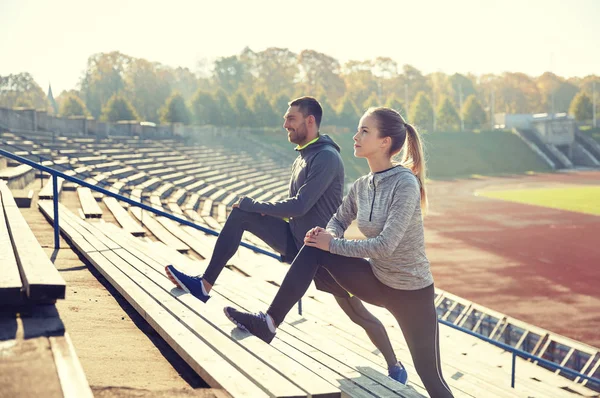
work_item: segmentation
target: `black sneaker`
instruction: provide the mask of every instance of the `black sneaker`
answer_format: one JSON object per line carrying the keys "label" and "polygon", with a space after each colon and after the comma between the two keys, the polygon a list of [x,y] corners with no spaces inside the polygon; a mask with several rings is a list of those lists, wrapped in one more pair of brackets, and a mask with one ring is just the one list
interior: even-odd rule
{"label": "black sneaker", "polygon": [[237,309],[230,307],[225,307],[224,312],[228,319],[241,329],[246,330],[255,336],[267,343],[270,343],[273,339],[276,333],[270,331],[267,323],[266,314],[262,313],[255,314],[238,311]]}

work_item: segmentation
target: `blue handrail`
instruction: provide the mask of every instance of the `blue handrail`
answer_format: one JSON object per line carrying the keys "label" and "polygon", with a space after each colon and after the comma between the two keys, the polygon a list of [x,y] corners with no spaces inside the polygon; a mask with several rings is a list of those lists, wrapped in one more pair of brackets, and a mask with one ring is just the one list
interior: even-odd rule
{"label": "blue handrail", "polygon": [[[72,176],[67,175],[62,172],[40,164],[2,149],[0,149],[0,155],[15,160],[52,175],[53,187],[54,217],[54,230],[55,248],[59,249],[59,227],[57,178],[60,177],[66,180],[83,186],[151,212],[177,222],[197,229],[201,231],[216,236],[220,235],[215,231],[201,226],[187,220],[139,202],[97,186],[91,184]],[[511,346],[507,344],[497,341],[478,333],[456,325],[448,321],[439,319],[439,322],[454,329],[478,338],[512,353],[511,387],[514,388],[515,384],[516,368],[516,357],[518,356],[526,359],[530,359],[565,373],[573,377],[577,377],[600,385],[600,379],[588,376],[578,372]],[[281,256],[241,241],[241,245],[254,251],[280,260]],[[300,315],[302,311],[301,301],[298,304]]]}

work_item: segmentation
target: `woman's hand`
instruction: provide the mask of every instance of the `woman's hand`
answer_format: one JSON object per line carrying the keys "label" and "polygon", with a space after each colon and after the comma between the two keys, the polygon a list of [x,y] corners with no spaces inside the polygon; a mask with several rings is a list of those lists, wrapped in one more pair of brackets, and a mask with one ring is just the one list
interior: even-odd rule
{"label": "woman's hand", "polygon": [[321,232],[325,232],[325,229],[318,226],[311,229],[306,233],[305,238],[306,240],[306,238],[318,235]]}
{"label": "woman's hand", "polygon": [[329,232],[322,228],[317,227],[310,230],[305,236],[304,243],[306,246],[315,247],[325,251],[329,251],[329,246],[331,241],[333,237]]}

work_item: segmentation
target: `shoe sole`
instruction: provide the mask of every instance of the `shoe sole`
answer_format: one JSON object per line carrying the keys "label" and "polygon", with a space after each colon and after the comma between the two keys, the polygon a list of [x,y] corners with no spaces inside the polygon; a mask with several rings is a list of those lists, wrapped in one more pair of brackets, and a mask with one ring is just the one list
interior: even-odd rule
{"label": "shoe sole", "polygon": [[169,267],[165,267],[165,272],[166,270],[167,275],[172,282],[179,288],[183,290],[189,294],[191,294],[191,293],[187,287],[173,274],[172,274],[168,268]]}
{"label": "shoe sole", "polygon": [[229,320],[239,328],[242,330],[247,331],[247,330],[243,325],[239,323],[231,316],[229,314],[227,310],[227,308],[225,308],[223,309],[224,313]]}

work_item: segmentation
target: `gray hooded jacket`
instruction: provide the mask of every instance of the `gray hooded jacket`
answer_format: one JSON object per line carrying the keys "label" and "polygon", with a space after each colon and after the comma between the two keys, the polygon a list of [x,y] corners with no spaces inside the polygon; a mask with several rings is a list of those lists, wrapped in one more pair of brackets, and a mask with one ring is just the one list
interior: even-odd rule
{"label": "gray hooded jacket", "polygon": [[[368,258],[375,276],[383,283],[393,288],[404,290],[415,290],[427,287],[433,283],[429,262],[425,254],[424,234],[420,201],[420,186],[417,177],[408,169],[401,165],[378,173],[370,173],[360,178],[354,183],[342,204],[325,228],[335,237],[330,244],[330,252],[349,257]],[[349,240],[343,239],[344,232],[355,218],[360,231],[368,238],[365,240]]]}

